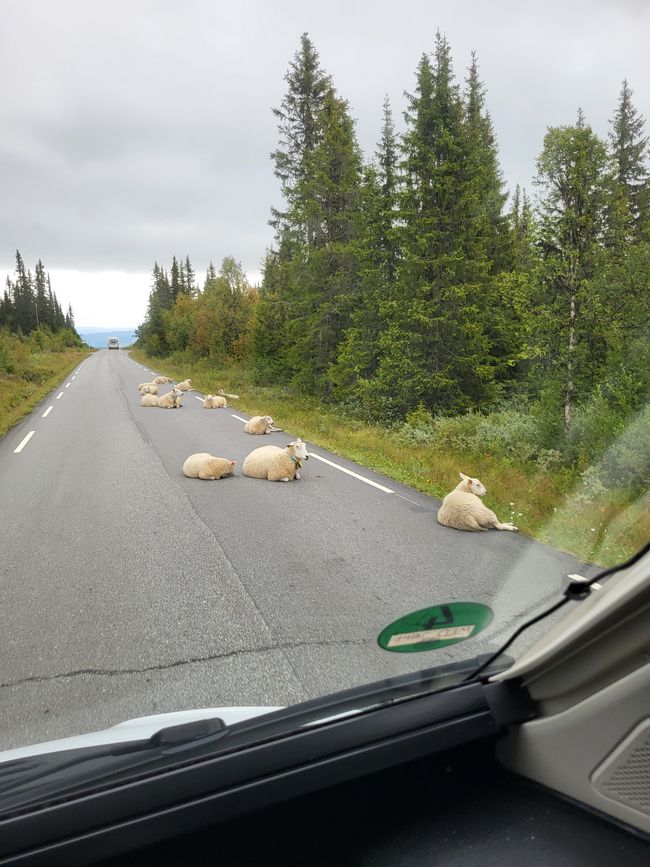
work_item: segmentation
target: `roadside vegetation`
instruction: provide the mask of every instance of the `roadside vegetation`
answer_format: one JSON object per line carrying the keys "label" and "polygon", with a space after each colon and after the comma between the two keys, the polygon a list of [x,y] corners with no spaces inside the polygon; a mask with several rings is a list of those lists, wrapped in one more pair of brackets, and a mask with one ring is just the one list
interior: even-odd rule
{"label": "roadside vegetation", "polygon": [[71,307],[64,313],[52,288],[49,276],[40,259],[32,272],[26,268],[20,253],[16,250],[16,265],[14,278],[7,277],[5,290],[0,300],[0,437],[23,417],[67,375],[90,351],[76,332]]}
{"label": "roadside vegetation", "polygon": [[89,350],[80,340],[76,334],[66,329],[53,334],[44,326],[32,332],[28,337],[14,335],[4,329],[0,330],[0,437],[4,434],[22,418],[89,354]]}
{"label": "roadside vegetation", "polygon": [[635,108],[629,83],[624,80],[606,139],[597,136],[579,108],[574,123],[548,129],[540,148],[532,196],[518,187],[508,196],[477,58],[473,54],[462,82],[455,76],[449,42],[438,33],[432,51],[417,62],[411,93],[406,95],[403,133],[397,131],[388,99],[378,111],[379,137],[373,158],[361,154],[349,106],[322,67],[315,46],[304,33],[286,76],[286,95],[275,111],[279,143],[271,158],[283,201],[270,211],[276,239],[264,258],[262,286],[251,287],[240,265],[227,256],[218,271],[211,262],[201,288],[189,258],[172,258],[171,269],[155,262],[147,317],[138,330],[137,346],[169,375],[192,376],[197,386],[213,392],[217,384],[242,395],[241,408],[271,415],[285,428],[440,497],[456,484],[458,470],[481,478],[488,490],[488,504],[525,532],[586,559],[609,564],[638,549],[650,536],[650,189],[644,121]]}

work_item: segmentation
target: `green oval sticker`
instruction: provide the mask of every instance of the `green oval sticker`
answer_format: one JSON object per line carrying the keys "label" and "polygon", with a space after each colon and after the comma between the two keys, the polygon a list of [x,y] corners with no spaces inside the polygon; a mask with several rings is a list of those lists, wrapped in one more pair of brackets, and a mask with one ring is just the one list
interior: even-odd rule
{"label": "green oval sticker", "polygon": [[487,605],[471,602],[457,602],[438,605],[413,612],[398,619],[382,630],[378,637],[378,643],[385,650],[395,652],[419,652],[436,649],[467,640],[482,631],[493,620],[493,612]]}

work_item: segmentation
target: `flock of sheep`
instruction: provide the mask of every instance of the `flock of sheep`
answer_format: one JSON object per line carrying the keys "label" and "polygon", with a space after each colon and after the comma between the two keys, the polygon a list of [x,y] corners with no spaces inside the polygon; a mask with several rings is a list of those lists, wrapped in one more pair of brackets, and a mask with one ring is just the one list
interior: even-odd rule
{"label": "flock of sheep", "polygon": [[[308,460],[307,446],[300,438],[283,448],[272,445],[256,448],[245,458],[242,469],[244,475],[254,478],[286,482],[300,478],[301,461]],[[191,378],[180,382],[164,395],[158,396],[158,385],[173,383],[169,377],[157,376],[152,382],[142,383],[138,386],[141,396],[141,407],[182,408],[182,393],[193,390]],[[183,472],[187,477],[205,480],[217,480],[234,473],[235,461],[205,453],[196,453],[189,456],[183,464]],[[273,418],[269,415],[252,417],[244,426],[244,432],[253,435],[262,435],[282,430],[274,425]],[[207,395],[203,402],[204,409],[227,408],[227,398],[237,399],[238,395],[229,394],[220,389],[217,395]]]}
{"label": "flock of sheep", "polygon": [[[466,531],[482,531],[490,529],[513,531],[518,530],[513,524],[500,522],[494,512],[484,506],[480,498],[486,494],[486,489],[479,480],[460,473],[461,481],[443,500],[437,516],[438,522],[444,526]],[[265,446],[255,449],[245,458],[242,468],[243,474],[253,478],[287,482],[300,477],[301,462],[308,459],[307,446],[300,438],[282,448],[272,445]],[[177,408],[182,407],[181,397],[183,393],[193,390],[191,378],[180,382],[164,395],[158,396],[158,385],[173,383],[171,378],[157,375],[152,382],[142,383],[138,386],[141,396],[141,407]],[[183,464],[183,472],[187,477],[205,480],[217,480],[234,473],[235,461],[205,453],[197,453],[189,456]],[[244,432],[253,435],[262,435],[283,430],[274,426],[273,417],[268,416],[255,416],[245,423]],[[227,398],[237,399],[239,395],[231,395],[220,389],[217,395],[207,395],[203,402],[204,409],[227,408]]]}

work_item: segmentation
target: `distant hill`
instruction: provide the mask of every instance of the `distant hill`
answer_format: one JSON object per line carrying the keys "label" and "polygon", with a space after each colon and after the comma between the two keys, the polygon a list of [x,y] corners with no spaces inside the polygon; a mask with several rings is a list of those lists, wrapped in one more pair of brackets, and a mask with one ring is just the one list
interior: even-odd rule
{"label": "distant hill", "polygon": [[84,341],[94,348],[106,348],[108,338],[114,336],[119,340],[120,346],[126,346],[132,344],[135,340],[135,329],[124,330],[112,329],[89,329],[77,328],[78,332]]}

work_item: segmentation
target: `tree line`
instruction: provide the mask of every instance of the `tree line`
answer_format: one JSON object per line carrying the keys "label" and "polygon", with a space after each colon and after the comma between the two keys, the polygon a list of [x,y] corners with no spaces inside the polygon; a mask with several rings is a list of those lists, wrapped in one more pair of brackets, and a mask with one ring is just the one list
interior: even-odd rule
{"label": "tree line", "polygon": [[270,212],[276,240],[265,256],[259,295],[248,286],[240,265],[227,258],[218,275],[212,266],[201,292],[194,284],[189,259],[167,271],[155,266],[148,313],[139,333],[141,346],[153,354],[183,351],[224,360],[247,361],[260,382],[283,382],[302,392],[339,403],[361,417],[393,423],[416,411],[434,416],[491,408],[515,401],[533,406],[552,443],[571,438],[577,411],[600,406],[616,426],[646,404],[650,390],[650,189],[644,121],[633,104],[631,87],[624,80],[606,141],[596,135],[579,109],[574,124],[548,128],[537,163],[533,197],[518,188],[508,197],[477,57],[473,53],[463,81],[456,79],[449,42],[438,32],[432,52],[421,55],[412,93],[407,93],[403,133],[397,133],[389,100],[384,100],[380,135],[374,156],[366,161],[359,147],[348,103],[338,92],[306,33],[286,73],[286,94],[274,113],[278,126],[278,146],[271,156],[284,201]]}
{"label": "tree line", "polygon": [[47,328],[54,333],[66,329],[76,334],[73,313],[70,304],[65,315],[55,293],[52,289],[50,276],[39,258],[32,275],[32,270],[26,268],[21,253],[17,250],[15,256],[15,276],[13,280],[7,275],[5,289],[0,301],[0,329],[6,329],[11,332],[26,336],[40,327]]}

